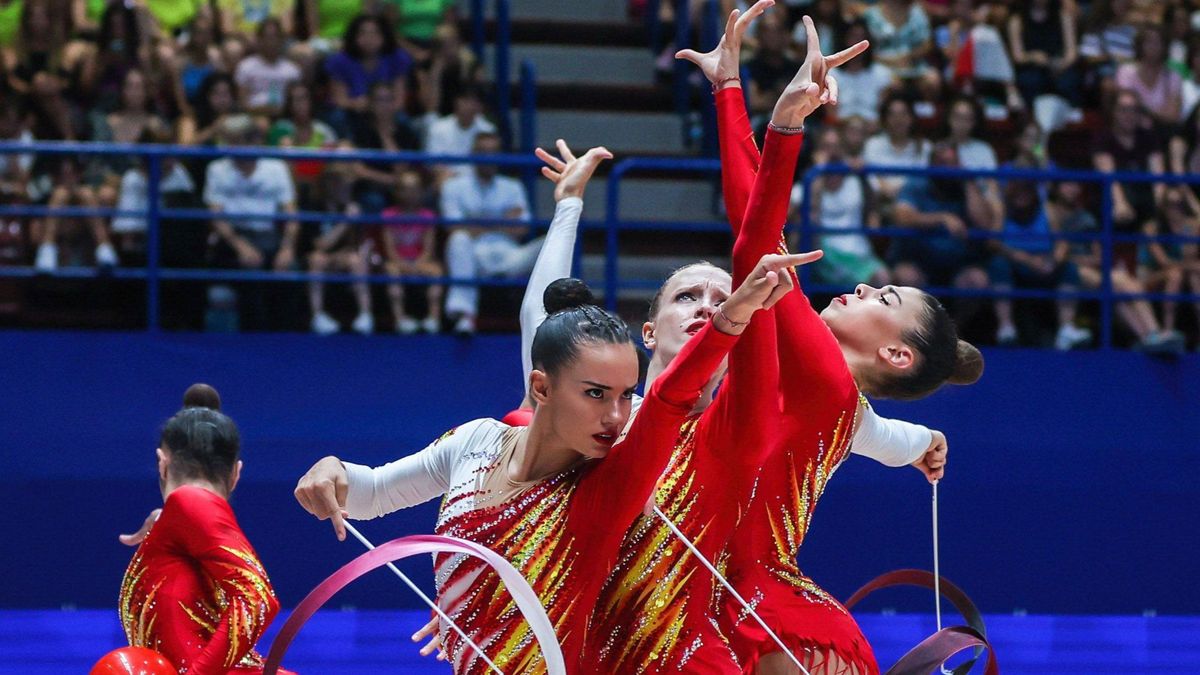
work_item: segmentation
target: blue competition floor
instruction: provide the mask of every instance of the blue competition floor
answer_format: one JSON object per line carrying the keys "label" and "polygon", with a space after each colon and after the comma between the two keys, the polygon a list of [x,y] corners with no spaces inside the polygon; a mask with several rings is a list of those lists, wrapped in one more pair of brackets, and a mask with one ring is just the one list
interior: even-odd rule
{"label": "blue competition floor", "polygon": [[[1200,617],[994,616],[985,618],[1004,675],[1190,674],[1200,673]],[[450,668],[430,659],[420,659],[408,637],[427,619],[426,611],[333,611],[316,615],[303,630],[290,650],[284,665],[305,675],[362,675],[382,673],[447,674]],[[40,675],[84,673],[101,654],[124,643],[115,610],[27,611],[0,611],[0,674]],[[857,617],[885,668],[933,629],[933,616],[864,614]],[[275,634],[272,629],[262,644],[269,645]],[[274,630],[282,625],[282,617],[274,623]]]}

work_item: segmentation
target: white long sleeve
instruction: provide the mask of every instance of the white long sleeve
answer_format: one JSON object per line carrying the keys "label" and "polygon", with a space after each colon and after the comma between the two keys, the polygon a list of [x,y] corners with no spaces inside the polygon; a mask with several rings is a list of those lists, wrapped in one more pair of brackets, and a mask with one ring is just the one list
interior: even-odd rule
{"label": "white long sleeve", "polygon": [[578,225],[583,209],[583,200],[577,197],[567,197],[557,203],[555,213],[529,279],[520,309],[521,347],[524,387],[528,394],[529,376],[532,369],[531,346],[537,330],[546,317],[543,301],[543,294],[548,285],[558,278],[570,277]]}
{"label": "white long sleeve", "polygon": [[932,442],[932,432],[925,426],[879,416],[870,405],[866,405],[861,416],[860,424],[852,440],[851,453],[872,458],[886,466],[897,467],[909,465],[921,457]]}
{"label": "white long sleeve", "polygon": [[470,450],[478,445],[486,446],[493,438],[498,422],[484,419],[463,424],[432,443],[421,451],[385,465],[374,468],[343,461],[347,473],[348,485],[346,509],[351,519],[362,520],[375,518],[422,503],[446,493],[455,482],[454,473],[462,469],[463,459],[470,456]]}

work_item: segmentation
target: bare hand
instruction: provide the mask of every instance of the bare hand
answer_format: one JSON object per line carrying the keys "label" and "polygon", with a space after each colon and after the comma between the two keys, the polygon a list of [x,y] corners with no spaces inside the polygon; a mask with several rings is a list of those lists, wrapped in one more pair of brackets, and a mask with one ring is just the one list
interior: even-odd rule
{"label": "bare hand", "polygon": [[348,482],[346,470],[338,458],[330,456],[322,459],[315,464],[300,479],[294,491],[294,496],[303,508],[321,520],[331,519],[338,541],[344,541],[346,534],[344,521],[347,516],[345,509],[348,487]]}
{"label": "bare hand", "polygon": [[752,21],[775,4],[775,0],[759,0],[743,14],[737,9],[732,11],[727,21],[724,34],[716,47],[711,52],[701,53],[691,49],[684,49],[676,52],[675,58],[687,60],[697,65],[710,83],[738,78],[740,73],[740,50],[744,35]]}
{"label": "bare hand", "polygon": [[819,37],[811,17],[805,15],[803,19],[807,36],[807,51],[806,60],[791,82],[786,86],[773,111],[771,120],[776,126],[791,127],[800,127],[807,116],[825,103],[837,104],[837,82],[830,74],[831,69],[842,65],[866,50],[870,44],[865,40],[827,57],[821,53]]}
{"label": "bare hand", "polygon": [[966,239],[968,232],[968,227],[964,221],[956,215],[947,213],[943,219],[943,224],[949,234],[959,239]]}
{"label": "bare hand", "polygon": [[819,260],[823,255],[823,251],[817,250],[812,252],[783,255],[772,254],[764,255],[754,269],[721,307],[720,315],[728,321],[739,325],[723,332],[740,333],[741,324],[747,323],[754,312],[760,309],[769,309],[794,287],[792,275],[787,272],[790,268]]}
{"label": "bare hand", "polygon": [[435,613],[429,622],[417,632],[413,634],[411,638],[413,642],[419,642],[426,637],[430,637],[430,641],[419,650],[420,656],[428,656],[436,650],[437,654],[436,659],[444,662],[447,658],[446,654],[442,647],[442,643],[439,628],[439,618]]}
{"label": "bare hand", "polygon": [[947,461],[948,447],[946,439],[942,432],[931,429],[933,437],[931,443],[923,455],[911,465],[923,473],[930,484],[943,478]]}
{"label": "bare hand", "polygon": [[248,269],[256,269],[262,266],[263,260],[263,255],[258,249],[244,240],[239,240],[234,247],[241,266]]}
{"label": "bare hand", "polygon": [[275,258],[273,266],[276,271],[285,271],[291,268],[294,261],[294,249],[288,247],[284,247],[279,250]]}
{"label": "bare hand", "polygon": [[542,167],[542,174],[556,184],[554,196],[556,202],[569,197],[582,198],[588,182],[601,162],[613,157],[612,153],[602,146],[590,149],[580,158],[576,158],[563,139],[558,139],[556,143],[561,159],[540,148],[535,149],[535,155],[549,166]]}
{"label": "bare hand", "polygon": [[149,514],[139,530],[131,534],[123,534],[119,535],[119,541],[124,545],[133,547],[141,544],[144,540],[157,520],[161,513],[162,509],[154,509]]}

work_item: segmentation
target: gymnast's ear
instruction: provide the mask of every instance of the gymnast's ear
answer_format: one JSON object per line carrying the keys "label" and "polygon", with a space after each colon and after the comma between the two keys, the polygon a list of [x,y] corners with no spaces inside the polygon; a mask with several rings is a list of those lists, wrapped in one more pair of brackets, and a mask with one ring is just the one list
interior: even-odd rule
{"label": "gymnast's ear", "polygon": [[648,321],[642,325],[642,338],[644,346],[647,350],[654,351],[656,347],[655,326],[654,322]]}
{"label": "gymnast's ear", "polygon": [[243,467],[243,462],[238,459],[233,469],[228,489],[228,493],[232,493],[239,481],[241,472]]}
{"label": "gymnast's ear", "polygon": [[166,481],[168,476],[168,472],[171,460],[169,454],[160,447],[156,449],[157,465],[159,475],[161,480]]}
{"label": "gymnast's ear", "polygon": [[530,373],[530,383],[528,396],[536,406],[544,403],[548,400],[549,394],[549,377],[544,371],[537,369],[533,369]]}

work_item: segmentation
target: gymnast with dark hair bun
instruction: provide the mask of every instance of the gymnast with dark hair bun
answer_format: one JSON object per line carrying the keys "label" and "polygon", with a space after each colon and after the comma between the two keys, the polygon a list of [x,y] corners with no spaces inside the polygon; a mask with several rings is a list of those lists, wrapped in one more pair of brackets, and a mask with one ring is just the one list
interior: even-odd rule
{"label": "gymnast with dark hair bun", "polygon": [[164,424],[156,454],[164,508],[143,537],[122,581],[119,604],[120,617],[129,645],[156,650],[182,672],[199,675],[249,675],[262,672],[263,660],[253,648],[280,608],[267,575],[255,551],[239,527],[228,499],[241,477],[240,434],[233,420],[219,411],[221,397],[208,385],[196,384],[184,396],[184,407]]}

